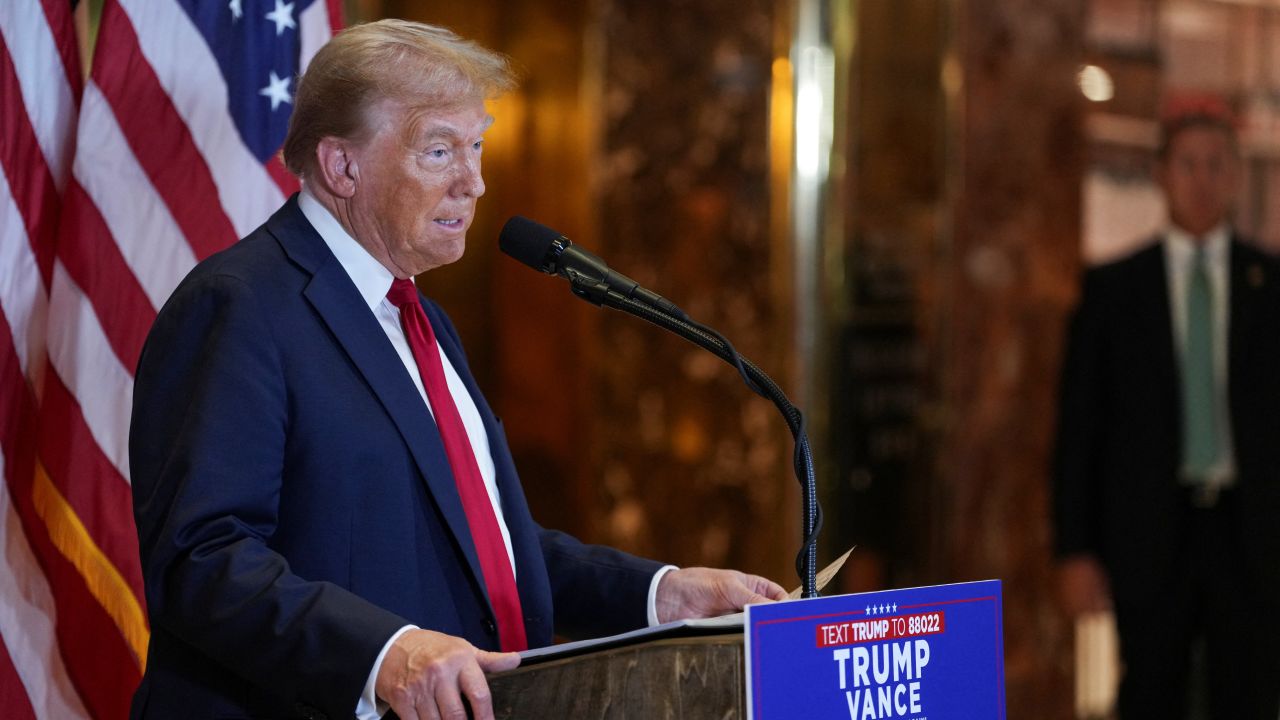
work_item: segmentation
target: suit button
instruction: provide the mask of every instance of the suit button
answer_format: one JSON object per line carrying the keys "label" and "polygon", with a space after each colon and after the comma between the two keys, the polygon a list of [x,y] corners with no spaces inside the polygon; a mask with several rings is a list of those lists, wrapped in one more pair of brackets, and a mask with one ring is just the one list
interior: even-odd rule
{"label": "suit button", "polygon": [[484,628],[487,633],[491,635],[496,635],[497,631],[496,625],[492,620],[486,619],[484,622]]}

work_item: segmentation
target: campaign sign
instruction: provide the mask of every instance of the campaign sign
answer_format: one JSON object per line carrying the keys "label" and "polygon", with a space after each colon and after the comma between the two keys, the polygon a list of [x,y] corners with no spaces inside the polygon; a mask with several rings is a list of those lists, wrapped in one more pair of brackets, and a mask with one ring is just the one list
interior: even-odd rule
{"label": "campaign sign", "polygon": [[749,720],[788,720],[794,718],[869,720],[900,718],[907,720],[995,720],[1004,718],[1002,614],[1000,581],[990,581],[827,597],[750,606],[746,610],[745,637]]}

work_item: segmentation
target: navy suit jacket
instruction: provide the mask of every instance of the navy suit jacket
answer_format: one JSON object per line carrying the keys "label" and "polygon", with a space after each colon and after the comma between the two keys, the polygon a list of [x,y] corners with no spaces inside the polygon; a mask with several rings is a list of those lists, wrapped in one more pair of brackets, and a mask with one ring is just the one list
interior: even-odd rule
{"label": "navy suit jacket", "polygon": [[[1173,333],[1163,244],[1158,241],[1129,256],[1086,272],[1081,299],[1071,325],[1063,371],[1054,473],[1056,550],[1062,556],[1086,552],[1102,559],[1108,568],[1116,603],[1131,607],[1159,601],[1170,592],[1187,549],[1186,536],[1191,510],[1178,476],[1181,463],[1181,408],[1178,357]],[[1280,444],[1272,418],[1280,409],[1280,262],[1235,237],[1229,247],[1228,402],[1237,469],[1235,500],[1224,511],[1233,512],[1234,539],[1257,595],[1276,597],[1280,591]]]}
{"label": "navy suit jacket", "polygon": [[[134,501],[152,633],[145,675],[134,701],[134,718],[351,717],[375,657],[394,631],[409,623],[465,638],[480,648],[497,649],[494,619],[454,480],[431,416],[392,346],[345,271],[301,213],[294,196],[255,233],[197,266],[165,304],[147,340],[136,375],[130,453]],[[567,635],[604,635],[645,625],[648,585],[659,564],[540,528],[531,518],[500,423],[474,382],[454,328],[438,305],[422,300],[441,345],[473,397],[487,430],[515,559],[529,645],[549,645],[555,630]]]}

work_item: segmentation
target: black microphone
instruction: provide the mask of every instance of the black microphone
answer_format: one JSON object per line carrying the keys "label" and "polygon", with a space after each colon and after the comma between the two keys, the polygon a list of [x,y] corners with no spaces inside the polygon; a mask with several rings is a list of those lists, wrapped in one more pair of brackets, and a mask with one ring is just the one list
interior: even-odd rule
{"label": "black microphone", "polygon": [[573,293],[598,305],[610,307],[638,317],[671,331],[718,356],[736,367],[746,383],[753,391],[772,401],[782,414],[795,439],[793,462],[797,477],[803,488],[803,544],[797,559],[797,569],[803,581],[804,597],[818,597],[816,577],[817,542],[822,520],[812,456],[803,415],[787,398],[779,386],[754,364],[739,355],[731,343],[718,332],[691,319],[674,304],[610,268],[602,259],[576,246],[558,231],[523,217],[515,216],[506,223],[500,233],[499,246],[502,251],[534,269],[569,279]]}
{"label": "black microphone", "polygon": [[644,288],[635,281],[613,270],[600,258],[576,245],[556,230],[521,216],[513,216],[502,228],[499,238],[499,249],[515,259],[539,271],[563,277],[570,281],[574,293],[598,305],[602,304],[604,295],[613,292],[681,318],[688,317],[681,309],[658,294]]}

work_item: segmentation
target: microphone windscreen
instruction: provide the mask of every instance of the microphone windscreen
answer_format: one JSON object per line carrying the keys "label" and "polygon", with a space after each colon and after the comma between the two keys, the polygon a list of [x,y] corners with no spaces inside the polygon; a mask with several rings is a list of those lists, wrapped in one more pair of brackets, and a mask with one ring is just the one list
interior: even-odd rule
{"label": "microphone windscreen", "polygon": [[540,271],[544,271],[548,253],[553,243],[563,236],[556,230],[521,216],[512,216],[500,231],[499,244],[501,250],[515,259]]}

